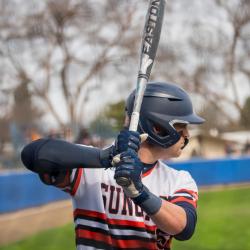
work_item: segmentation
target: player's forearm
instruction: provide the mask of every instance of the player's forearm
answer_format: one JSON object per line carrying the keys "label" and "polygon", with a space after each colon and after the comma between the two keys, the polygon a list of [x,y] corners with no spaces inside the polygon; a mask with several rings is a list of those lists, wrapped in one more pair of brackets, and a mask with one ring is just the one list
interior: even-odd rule
{"label": "player's forearm", "polygon": [[[37,172],[51,172],[54,168],[65,170],[65,169],[82,168],[100,168],[107,167],[106,163],[107,165],[109,155],[102,150],[98,148],[90,147],[82,145],[74,144],[62,140],[52,139],[40,139],[29,144],[22,150],[21,157],[23,162],[26,167],[32,171]],[[102,163],[105,162],[106,164]]]}
{"label": "player's forearm", "polygon": [[150,216],[151,218],[157,226],[158,228],[165,232],[166,232],[171,235],[175,235],[178,234],[183,231],[183,230],[186,226],[187,221],[186,214],[185,210],[181,207],[179,206],[163,200],[162,203],[160,210],[155,214]]}

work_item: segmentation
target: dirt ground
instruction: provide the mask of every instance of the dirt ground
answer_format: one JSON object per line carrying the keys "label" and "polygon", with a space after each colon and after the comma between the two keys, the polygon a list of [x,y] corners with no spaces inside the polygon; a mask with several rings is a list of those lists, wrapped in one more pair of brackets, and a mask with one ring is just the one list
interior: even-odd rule
{"label": "dirt ground", "polygon": [[73,216],[71,200],[65,200],[33,208],[31,208],[12,213],[8,213],[0,215],[0,245],[6,245],[9,243],[20,240],[43,230],[49,229],[54,227],[58,227],[66,224],[72,221]]}

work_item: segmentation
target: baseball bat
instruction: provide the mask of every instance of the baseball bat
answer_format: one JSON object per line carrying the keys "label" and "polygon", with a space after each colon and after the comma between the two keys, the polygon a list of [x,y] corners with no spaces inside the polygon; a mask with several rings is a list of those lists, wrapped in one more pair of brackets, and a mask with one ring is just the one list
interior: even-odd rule
{"label": "baseball bat", "polygon": [[[160,38],[162,25],[164,14],[165,0],[150,0],[147,12],[144,28],[142,36],[141,48],[139,69],[138,73],[136,90],[134,103],[133,110],[131,117],[129,129],[131,131],[137,131],[140,115],[140,111],[143,98],[147,83],[149,79],[156,54]],[[129,186],[131,182],[128,178],[122,177],[116,180],[117,183],[122,186]]]}

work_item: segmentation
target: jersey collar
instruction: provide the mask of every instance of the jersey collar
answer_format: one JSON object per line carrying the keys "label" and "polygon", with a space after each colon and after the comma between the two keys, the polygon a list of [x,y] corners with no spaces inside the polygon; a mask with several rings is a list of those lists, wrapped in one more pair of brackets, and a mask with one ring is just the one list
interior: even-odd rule
{"label": "jersey collar", "polygon": [[142,177],[145,177],[149,175],[157,165],[158,163],[158,161],[155,162],[150,164],[144,163],[143,164],[144,168],[143,169]]}

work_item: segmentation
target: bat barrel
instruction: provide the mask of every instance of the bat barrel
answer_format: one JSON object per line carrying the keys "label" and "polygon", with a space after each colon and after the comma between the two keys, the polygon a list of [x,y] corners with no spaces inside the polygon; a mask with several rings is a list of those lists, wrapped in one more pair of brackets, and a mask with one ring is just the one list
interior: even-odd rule
{"label": "bat barrel", "polygon": [[143,97],[147,83],[151,73],[151,71],[156,54],[160,38],[161,31],[164,14],[165,0],[150,0],[149,4],[143,34],[141,49],[140,59],[140,63],[137,81],[137,86],[133,110],[134,115],[132,115],[130,123],[130,130],[135,131],[137,130],[139,120],[139,116]]}
{"label": "bat barrel", "polygon": [[[133,111],[131,117],[129,129],[131,131],[137,131],[140,115],[140,111],[143,98],[147,83],[151,73],[151,71],[156,54],[159,42],[161,31],[164,14],[165,0],[150,0],[146,17],[142,40],[139,70],[137,80],[137,85],[134,104]],[[123,178],[119,178],[115,181],[120,185],[123,186],[128,186],[131,184],[131,180],[124,177]]]}

